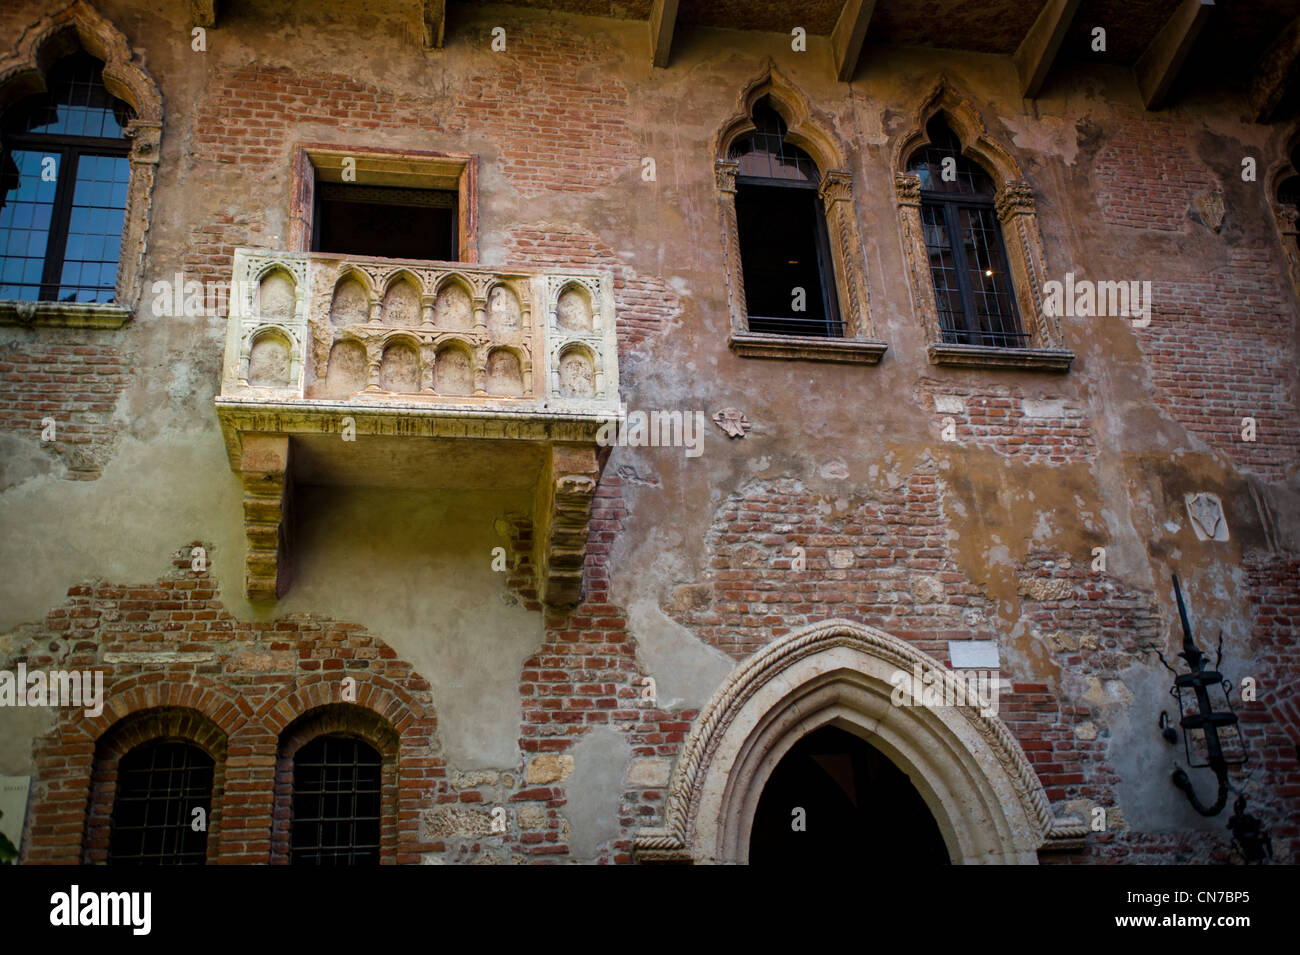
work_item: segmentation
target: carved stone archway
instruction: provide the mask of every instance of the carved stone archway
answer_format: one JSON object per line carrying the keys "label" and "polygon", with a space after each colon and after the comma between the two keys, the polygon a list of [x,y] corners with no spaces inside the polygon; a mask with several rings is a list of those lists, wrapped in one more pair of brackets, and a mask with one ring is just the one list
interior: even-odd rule
{"label": "carved stone archway", "polygon": [[125,36],[85,0],[76,0],[58,12],[47,15],[27,28],[11,51],[0,57],[0,112],[27,95],[45,91],[45,74],[55,61],[79,47],[103,62],[102,81],[109,93],[128,104],[135,114],[125,127],[125,136],[132,141],[129,156],[130,174],[114,303],[107,305],[66,307],[63,303],[39,302],[39,310],[62,324],[119,326],[138,303],[142,288],[145,254],[155,167],[159,162],[162,125],[162,98],[155,83],[139,64]]}
{"label": "carved stone archway", "polygon": [[1049,838],[1068,839],[1084,836],[1083,826],[1054,823],[1044,790],[1019,745],[997,716],[982,716],[976,707],[895,706],[891,702],[895,673],[913,674],[915,668],[942,684],[952,682],[951,671],[902,640],[861,624],[839,620],[813,626],[778,639],[737,668],[703,710],[679,757],[670,788],[663,828],[639,832],[633,843],[638,862],[743,863],[748,861],[749,833],[760,796],[773,769],[800,738],[825,725],[836,725],[867,740],[906,773],[937,821],[954,863],[1037,863],[1037,852]]}

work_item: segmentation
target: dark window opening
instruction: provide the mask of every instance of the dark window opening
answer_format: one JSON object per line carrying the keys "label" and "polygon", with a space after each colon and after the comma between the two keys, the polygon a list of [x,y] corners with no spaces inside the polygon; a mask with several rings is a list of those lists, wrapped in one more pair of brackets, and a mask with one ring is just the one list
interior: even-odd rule
{"label": "dark window opening", "polygon": [[[1278,185],[1277,198],[1279,204],[1290,206],[1300,211],[1300,176],[1291,176]],[[1295,166],[1300,159],[1300,151],[1291,155],[1291,161],[1293,168],[1300,168]],[[1300,236],[1296,236],[1297,250],[1300,251]]]}
{"label": "dark window opening", "polygon": [[114,296],[129,181],[129,144],[123,132],[132,115],[130,108],[107,92],[100,79],[103,63],[81,51],[57,62],[48,72],[47,92],[26,97],[4,114],[0,136],[0,298],[34,301],[111,302]]}
{"label": "dark window opening", "polygon": [[810,733],[792,747],[775,767],[760,796],[751,832],[749,863],[800,867],[797,871],[812,871],[806,867],[838,864],[879,865],[892,869],[950,864],[950,857],[938,825],[909,777],[869,743],[839,727],[827,726]]}
{"label": "dark window opening", "polygon": [[733,144],[729,155],[739,162],[735,203],[749,328],[752,332],[823,337],[840,337],[844,334],[840,321],[823,203],[818,193],[820,175],[810,155],[785,140],[786,126],[765,97],[753,109],[756,131]]}
{"label": "dark window opening", "polygon": [[417,260],[456,261],[458,257],[458,194],[454,191],[317,182],[313,222],[313,251],[341,254]]}
{"label": "dark window opening", "polygon": [[995,183],[982,168],[961,155],[961,143],[939,116],[926,128],[930,142],[914,155],[908,168],[920,176],[922,193],[922,223],[944,343],[1008,347],[1024,347],[1030,335],[1022,331],[1001,230],[994,209]]}
{"label": "dark window opening", "polygon": [[299,748],[294,758],[291,827],[291,860],[293,864],[324,865],[377,865],[380,859],[381,803],[381,756],[374,748],[356,738],[326,734]]}
{"label": "dark window opening", "polygon": [[210,812],[214,767],[213,759],[196,746],[182,741],[154,741],[137,747],[122,757],[118,765],[117,790],[112,816],[108,861],[112,864],[202,864],[206,862],[207,826],[194,830],[195,809],[201,809],[206,824]]}

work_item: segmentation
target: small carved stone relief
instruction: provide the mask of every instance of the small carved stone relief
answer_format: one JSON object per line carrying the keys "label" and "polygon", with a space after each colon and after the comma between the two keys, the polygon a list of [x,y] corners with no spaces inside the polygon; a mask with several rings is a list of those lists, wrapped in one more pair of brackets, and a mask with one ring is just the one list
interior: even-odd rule
{"label": "small carved stone relief", "polygon": [[1223,193],[1215,191],[1198,194],[1194,199],[1194,206],[1197,214],[1203,223],[1216,233],[1220,232],[1225,218],[1225,206]]}
{"label": "small carved stone relief", "polygon": [[1229,533],[1220,498],[1215,494],[1207,492],[1200,492],[1195,494],[1185,494],[1185,501],[1192,528],[1198,540],[1223,541],[1229,540]]}
{"label": "small carved stone relief", "polygon": [[594,368],[586,355],[575,349],[561,355],[559,367],[559,388],[562,395],[569,397],[594,397],[595,391]]}
{"label": "small carved stone relief", "polygon": [[324,395],[328,397],[347,397],[359,392],[365,387],[367,379],[367,363],[365,349],[354,340],[335,343],[331,349],[326,376],[323,386]]}
{"label": "small carved stone relief", "polygon": [[474,392],[472,363],[468,352],[456,347],[445,347],[438,352],[435,364],[435,392],[445,395],[470,395]]}
{"label": "small carved stone relief", "polygon": [[731,438],[743,438],[751,428],[750,424],[745,414],[736,408],[725,408],[716,412],[712,417],[713,422]]}
{"label": "small carved stone relief", "polygon": [[293,281],[283,272],[277,269],[271,272],[262,279],[259,286],[258,313],[263,318],[286,320],[293,319],[295,312],[295,293]]}
{"label": "small carved stone relief", "polygon": [[381,314],[383,323],[388,325],[409,326],[419,325],[421,318],[420,297],[417,289],[408,281],[403,280],[394,283],[386,293],[383,301]]}
{"label": "small carved stone relief", "polygon": [[562,330],[589,334],[593,328],[591,307],[584,294],[570,287],[560,294],[556,307],[557,325]]}
{"label": "small carved stone relief", "polygon": [[359,280],[349,277],[341,282],[335,287],[330,312],[330,323],[336,327],[364,323],[369,320],[369,305],[366,290]]}
{"label": "small carved stone relief", "polygon": [[290,346],[281,336],[274,334],[264,334],[254,343],[250,352],[248,380],[250,385],[256,387],[288,387],[290,380]]}
{"label": "small carved stone relief", "polygon": [[495,339],[506,339],[513,337],[521,328],[521,309],[518,299],[512,291],[504,286],[498,285],[492,289],[488,299],[488,312],[487,321],[489,332]]}
{"label": "small carved stone relief", "polygon": [[435,304],[435,324],[440,328],[448,330],[469,330],[473,324],[473,312],[472,303],[469,293],[458,283],[453,282],[445,286],[438,294]]}
{"label": "small carved stone relief", "polygon": [[381,365],[381,389],[387,392],[410,394],[418,392],[420,387],[420,368],[418,354],[409,344],[394,344],[385,349]]}
{"label": "small carved stone relief", "polygon": [[489,355],[486,370],[486,389],[489,394],[516,397],[523,395],[522,375],[518,358],[506,349],[496,349]]}

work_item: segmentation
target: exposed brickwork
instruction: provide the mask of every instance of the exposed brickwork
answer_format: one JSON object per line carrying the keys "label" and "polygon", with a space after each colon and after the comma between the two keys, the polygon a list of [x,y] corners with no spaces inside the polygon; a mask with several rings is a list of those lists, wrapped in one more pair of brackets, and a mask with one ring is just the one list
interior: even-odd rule
{"label": "exposed brickwork", "polygon": [[[279,749],[284,730],[304,715],[337,714],[339,706],[364,711],[352,719],[381,724],[398,742],[398,772],[390,793],[397,823],[385,832],[382,853],[385,862],[413,862],[443,847],[420,836],[419,817],[445,771],[428,684],[389,647],[357,625],[297,616],[270,622],[242,623],[225,611],[209,575],[191,572],[188,546],[177,557],[175,571],[146,587],[98,583],[71,587],[68,604],[49,613],[42,627],[24,628],[24,647],[3,665],[103,671],[105,708],[96,718],[77,710],[60,709],[58,727],[35,745],[39,776],[34,785],[24,845],[25,862],[72,863],[106,849],[101,823],[112,788],[96,788],[96,811],[87,823],[87,801],[98,741],[120,731],[120,721],[161,712],[187,714],[198,723],[211,723],[224,735],[226,756],[218,809],[210,820],[221,863],[265,863],[273,858],[271,837]],[[355,678],[355,701],[345,702],[343,678]],[[173,654],[145,662],[122,654]],[[97,772],[107,781],[113,768],[100,765]]]}
{"label": "exposed brickwork", "polygon": [[1258,687],[1258,702],[1239,705],[1239,713],[1254,772],[1252,781],[1259,785],[1250,791],[1252,811],[1269,823],[1276,859],[1293,862],[1300,858],[1300,818],[1295,810],[1300,797],[1300,559],[1292,554],[1267,555],[1256,553],[1247,555],[1243,563],[1250,583],[1253,620],[1251,647],[1256,670],[1240,675],[1254,677]]}
{"label": "exposed brickwork", "polygon": [[[586,560],[584,601],[567,617],[548,619],[545,644],[524,662],[520,687],[523,716],[520,746],[525,755],[567,752],[584,732],[600,724],[627,733],[634,756],[675,756],[698,711],[666,711],[642,697],[641,673],[622,609],[608,602],[608,554],[621,529],[625,514],[620,478],[606,471],[593,503]],[[600,855],[597,862],[630,863],[631,837],[636,829],[662,819],[664,790],[629,785],[620,797],[619,836]],[[536,802],[552,810],[564,806],[563,783],[520,790],[511,797],[514,802]],[[541,841],[520,848],[530,854],[558,854],[568,851],[559,838],[558,819]]]}
{"label": "exposed brickwork", "polygon": [[60,344],[38,340],[16,345],[0,346],[0,430],[19,433],[37,440],[42,436],[44,419],[53,418],[55,425],[54,449],[69,469],[69,478],[85,480],[97,478],[108,460],[118,429],[111,420],[117,403],[130,377],[130,365],[117,346],[104,340],[104,333],[97,333],[93,344]]}
{"label": "exposed brickwork", "polygon": [[[1019,570],[1022,616],[1061,668],[1061,688],[1016,686],[1017,693],[1002,700],[1001,716],[1019,739],[1058,814],[1079,813],[1092,805],[1107,808],[1108,830],[1089,834],[1087,849],[1044,861],[1140,864],[1223,864],[1233,861],[1227,829],[1170,833],[1133,831],[1125,820],[1118,792],[1120,778],[1110,759],[1110,716],[1128,712],[1123,702],[1130,697],[1122,673],[1134,663],[1150,663],[1153,648],[1166,649],[1165,628],[1153,594],[1127,587],[1123,582],[1051,554],[1034,553]],[[1300,794],[1300,704],[1300,653],[1296,649],[1300,626],[1300,562],[1293,558],[1250,555],[1246,561],[1254,620],[1252,655],[1263,671],[1244,673],[1241,661],[1224,657],[1224,673],[1238,685],[1243,676],[1254,676],[1260,687],[1258,702],[1244,703],[1233,695],[1251,761],[1244,772],[1234,772],[1233,781],[1246,787],[1252,812],[1271,828],[1277,860],[1294,860],[1300,835],[1289,800]],[[1198,781],[1204,796],[1213,780],[1207,772]],[[1232,811],[1231,802],[1220,818],[1224,825]],[[1170,799],[1184,798],[1171,787]],[[1172,666],[1181,664],[1166,652]]]}
{"label": "exposed brickwork", "polygon": [[[1228,457],[1235,464],[1268,480],[1280,480],[1300,462],[1300,435],[1295,426],[1298,414],[1293,372],[1296,363],[1294,307],[1268,248],[1257,245],[1234,248],[1225,267],[1206,273],[1203,278],[1152,284],[1155,307],[1151,325],[1135,332],[1154,386],[1153,396],[1160,409]],[[1242,440],[1242,419],[1248,416],[1257,419],[1256,441]]]}
{"label": "exposed brickwork", "polygon": [[640,276],[620,260],[611,248],[596,236],[586,231],[517,228],[507,235],[508,262],[539,268],[589,268],[608,269],[613,272],[619,349],[621,358],[634,352],[640,344],[665,332],[676,323],[681,311],[678,295],[660,278]]}
{"label": "exposed brickwork", "polygon": [[[207,821],[209,829],[206,860],[210,864],[219,863],[222,826],[221,822],[227,754],[227,736],[218,725],[200,713],[187,709],[156,708],[134,714],[120,721],[100,738],[96,746],[89,808],[87,813],[82,858],[84,862],[101,865],[108,861],[113,806],[121,758],[134,748],[155,739],[181,739],[196,745],[213,760],[213,786]],[[68,813],[67,820],[74,822],[73,814]]]}
{"label": "exposed brickwork", "polygon": [[[196,114],[195,149],[199,159],[245,166],[276,162],[288,169],[289,145],[299,129],[311,124],[325,124],[360,137],[359,142],[373,142],[387,134],[420,131],[437,135],[440,147],[470,151],[472,142],[496,143],[503,173],[526,197],[549,191],[593,192],[641,167],[631,128],[628,92],[622,84],[599,76],[590,68],[599,46],[596,37],[562,23],[532,20],[516,30],[506,18],[507,49],[483,58],[483,68],[459,85],[452,100],[373,87],[340,73],[305,72],[267,65],[249,65],[214,78]],[[460,35],[458,43],[490,48],[491,36],[483,29],[478,36]]]}
{"label": "exposed brickwork", "polygon": [[1216,188],[1215,180],[1195,156],[1189,134],[1185,129],[1169,123],[1136,118],[1126,119],[1120,115],[1106,123],[1107,143],[1099,151],[1093,164],[1096,199],[1105,222],[1141,229],[1163,231],[1183,231],[1188,228],[1188,211],[1195,196]]}
{"label": "exposed brickwork", "polygon": [[[971,638],[973,628],[964,622],[964,610],[974,610],[979,631],[987,603],[961,573],[948,546],[935,466],[926,464],[911,473],[898,489],[881,493],[840,515],[824,513],[824,500],[790,479],[752,481],[722,504],[705,540],[710,564],[704,580],[678,593],[670,612],[703,639],[739,659],[798,627],[838,617],[861,622],[914,642],[918,648],[946,661],[948,640]],[[795,569],[796,548],[803,548],[804,569]]]}
{"label": "exposed brickwork", "polygon": [[1017,569],[1022,618],[1028,625],[1031,638],[1044,647],[1059,668],[1060,687],[1036,686],[1031,694],[1009,698],[1000,715],[1019,740],[1059,815],[1079,815],[1097,805],[1108,810],[1108,832],[1090,834],[1087,856],[1093,859],[1123,856],[1128,850],[1112,846],[1121,836],[1115,829],[1124,825],[1116,792],[1119,776],[1109,761],[1110,730],[1108,720],[1114,708],[1088,699],[1117,701],[1127,693],[1120,675],[1132,663],[1152,663],[1151,647],[1160,646],[1161,620],[1154,595],[1127,587],[1123,582],[1059,555],[1035,551]]}
{"label": "exposed brickwork", "polygon": [[[1002,455],[1029,462],[1059,464],[1085,462],[1095,456],[1096,445],[1090,424],[1075,401],[1063,398],[1028,399],[1016,388],[981,383],[977,386],[961,386],[924,379],[917,387],[918,399],[933,416],[940,440],[950,417],[953,428],[953,440],[959,445],[972,444],[977,447],[989,448]],[[961,410],[941,409],[945,400],[960,401]]]}

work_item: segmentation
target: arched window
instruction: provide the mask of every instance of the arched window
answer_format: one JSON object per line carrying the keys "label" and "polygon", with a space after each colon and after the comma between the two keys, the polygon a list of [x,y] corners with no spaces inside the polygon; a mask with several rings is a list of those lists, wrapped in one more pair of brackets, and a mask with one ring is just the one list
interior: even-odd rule
{"label": "arched window", "polygon": [[925,128],[929,142],[914,152],[907,169],[920,177],[922,226],[943,342],[949,344],[1018,348],[1026,345],[1030,336],[1022,330],[1001,228],[995,209],[996,183],[985,170],[962,155],[961,143],[939,114]]}
{"label": "arched window", "polygon": [[327,734],[315,738],[298,749],[293,758],[293,787],[290,841],[291,863],[296,864],[323,865],[378,865],[381,854],[382,785],[383,767],[381,754],[366,742],[343,734]]}
{"label": "arched window", "polygon": [[755,130],[732,143],[728,157],[737,161],[735,205],[749,332],[822,337],[843,337],[824,203],[819,193],[822,178],[815,162],[804,150],[786,141],[786,124],[765,96],[755,104],[752,114]]}
{"label": "arched window", "polygon": [[128,106],[108,93],[101,80],[102,62],[82,51],[60,59],[46,75],[47,92],[25,97],[4,113],[0,132],[0,299],[72,302],[111,302],[114,298],[131,169],[129,160],[130,142],[123,133],[133,114]]}
{"label": "arched window", "polygon": [[[111,820],[108,860],[111,864],[202,864],[206,861],[209,816],[211,808],[214,774],[214,759],[197,746],[184,740],[156,739],[137,746],[121,757],[117,767],[117,786]],[[197,828],[192,824],[200,817],[195,810],[200,808],[203,825]]]}

